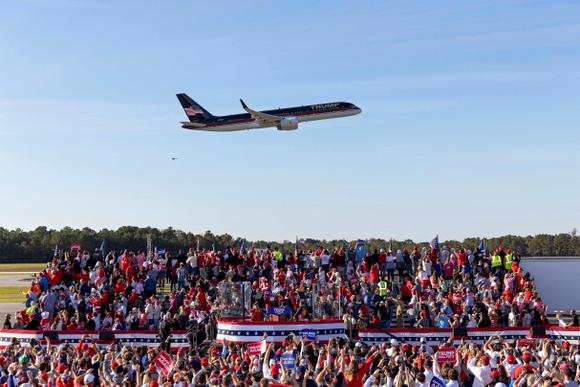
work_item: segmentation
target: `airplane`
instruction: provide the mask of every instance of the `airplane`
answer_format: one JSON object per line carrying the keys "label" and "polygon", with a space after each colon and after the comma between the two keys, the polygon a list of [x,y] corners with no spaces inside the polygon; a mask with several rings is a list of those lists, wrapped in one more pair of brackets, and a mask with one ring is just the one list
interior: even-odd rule
{"label": "airplane", "polygon": [[244,130],[275,127],[279,130],[296,130],[301,122],[344,117],[355,115],[361,113],[361,109],[353,104],[345,102],[335,102],[262,111],[257,111],[248,107],[244,101],[240,99],[241,104],[246,113],[223,116],[214,116],[184,93],[179,93],[177,97],[190,121],[181,122],[183,128],[187,129],[219,132]]}

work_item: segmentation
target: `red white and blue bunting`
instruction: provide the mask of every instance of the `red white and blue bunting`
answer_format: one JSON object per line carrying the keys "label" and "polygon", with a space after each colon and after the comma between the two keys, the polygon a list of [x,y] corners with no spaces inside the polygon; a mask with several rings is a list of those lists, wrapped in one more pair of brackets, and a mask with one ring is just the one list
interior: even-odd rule
{"label": "red white and blue bunting", "polygon": [[[325,320],[312,322],[258,322],[218,321],[218,329],[217,342],[252,343],[261,341],[267,335],[266,342],[280,342],[290,334],[300,337],[307,337],[311,340],[315,339],[325,343],[332,338],[346,337],[343,321],[338,320]],[[0,349],[10,345],[13,339],[17,339],[21,344],[28,345],[33,339],[43,345],[47,343],[43,337],[48,336],[52,345],[58,345],[66,343],[76,346],[86,334],[99,346],[106,346],[115,341],[124,345],[159,347],[159,334],[154,331],[122,331],[106,332],[84,331],[38,331],[16,330],[0,330]],[[362,329],[358,331],[359,339],[369,344],[382,343],[394,338],[403,343],[418,344],[421,338],[425,338],[428,344],[435,346],[447,341],[453,334],[452,329],[415,329],[393,328],[391,329]],[[463,339],[483,344],[490,336],[500,336],[507,340],[512,340],[530,337],[530,328],[477,328],[467,329],[467,336]],[[573,344],[580,344],[580,328],[568,328],[546,327],[546,337],[559,340],[566,340]],[[184,331],[175,331],[172,335],[171,345],[173,350],[189,346],[186,335]],[[461,339],[455,336],[455,344],[459,343]]]}
{"label": "red white and blue bunting", "polygon": [[[83,337],[85,337],[85,343],[90,344],[89,340],[93,340],[98,346],[105,346],[115,342],[126,345],[133,346],[138,346],[159,347],[159,336],[157,332],[153,331],[109,331],[105,332],[85,331],[40,331],[18,330],[0,330],[0,349],[9,346],[14,338],[22,345],[29,345],[32,340],[35,340],[44,346],[46,344],[45,337],[50,338],[51,345],[69,344],[76,345],[80,343]],[[188,347],[188,343],[185,332],[181,331],[174,331],[172,335],[171,345],[172,349],[176,349],[184,347]]]}
{"label": "red white and blue bunting", "polygon": [[[360,340],[370,344],[386,342],[394,338],[403,343],[415,344],[419,344],[421,338],[425,338],[426,343],[432,345],[438,345],[443,343],[453,336],[453,329],[413,329],[393,328],[391,329],[363,329],[358,332]],[[478,343],[483,343],[488,340],[490,336],[500,336],[506,340],[512,340],[530,337],[530,328],[514,327],[512,328],[473,328],[467,329],[467,335],[464,340]],[[580,328],[568,328],[546,327],[546,337],[559,340],[565,340],[575,344],[580,342]],[[460,344],[461,338],[456,336],[454,339],[455,344]]]}
{"label": "red white and blue bunting", "polygon": [[332,338],[345,337],[344,323],[339,320],[323,320],[311,322],[251,322],[229,321],[218,321],[218,327],[217,342],[222,342],[225,340],[236,343],[250,343],[260,341],[267,335],[266,342],[280,342],[289,335],[293,334],[297,337],[307,336],[307,332],[312,335],[316,334],[315,338],[321,342],[326,342]]}

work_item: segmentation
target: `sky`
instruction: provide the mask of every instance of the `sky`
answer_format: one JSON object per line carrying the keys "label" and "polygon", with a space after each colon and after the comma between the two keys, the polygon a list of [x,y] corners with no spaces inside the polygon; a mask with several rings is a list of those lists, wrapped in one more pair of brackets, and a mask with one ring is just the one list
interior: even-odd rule
{"label": "sky", "polygon": [[[580,222],[580,3],[576,1],[319,1],[270,2],[39,0],[6,0],[0,6],[0,160],[3,182],[0,186],[0,226],[9,228],[64,227],[116,228],[124,225],[170,227],[200,233],[206,230],[250,239],[293,240],[296,236],[319,238],[383,238],[431,240],[437,233],[442,240],[468,237],[570,232]],[[186,118],[174,94],[184,91],[214,115],[241,113],[240,96],[256,110],[345,100],[362,108],[362,114],[352,117],[307,123],[295,131],[260,130],[228,133],[193,132],[179,127]]]}

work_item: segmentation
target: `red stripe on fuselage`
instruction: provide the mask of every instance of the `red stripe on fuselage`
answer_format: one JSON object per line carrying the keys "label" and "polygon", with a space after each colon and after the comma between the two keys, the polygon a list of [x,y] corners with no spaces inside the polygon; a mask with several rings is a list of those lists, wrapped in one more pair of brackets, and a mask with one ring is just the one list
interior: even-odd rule
{"label": "red stripe on fuselage", "polygon": [[[336,112],[350,110],[356,110],[354,109],[348,108],[345,108],[341,109],[325,110],[308,112],[297,114],[290,114],[279,117],[284,117],[288,116],[292,117],[309,115],[316,114],[320,114]],[[209,124],[208,124],[204,127],[209,127],[224,126],[240,124],[240,123],[253,122],[256,120],[252,119],[247,119],[246,120],[232,121],[223,123]]]}

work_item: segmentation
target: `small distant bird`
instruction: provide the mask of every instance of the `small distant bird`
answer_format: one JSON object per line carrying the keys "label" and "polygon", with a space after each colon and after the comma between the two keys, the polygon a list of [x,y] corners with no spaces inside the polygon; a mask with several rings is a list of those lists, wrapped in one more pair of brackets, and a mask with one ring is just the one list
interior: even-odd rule
{"label": "small distant bird", "polygon": [[179,159],[176,157],[172,157],[171,160],[174,160],[172,161]]}

